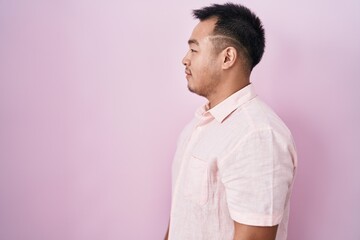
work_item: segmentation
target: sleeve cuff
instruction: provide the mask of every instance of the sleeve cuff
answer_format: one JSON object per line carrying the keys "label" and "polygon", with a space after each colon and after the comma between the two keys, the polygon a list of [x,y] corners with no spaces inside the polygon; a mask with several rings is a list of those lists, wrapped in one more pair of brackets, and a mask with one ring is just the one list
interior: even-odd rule
{"label": "sleeve cuff", "polygon": [[273,226],[278,225],[281,221],[283,216],[282,212],[281,214],[268,215],[250,214],[246,214],[230,211],[230,215],[233,220],[239,223],[252,226]]}

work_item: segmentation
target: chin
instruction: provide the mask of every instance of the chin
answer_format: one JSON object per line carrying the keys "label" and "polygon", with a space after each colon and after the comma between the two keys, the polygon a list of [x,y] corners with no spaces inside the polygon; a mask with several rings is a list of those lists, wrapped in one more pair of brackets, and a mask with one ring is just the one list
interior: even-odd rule
{"label": "chin", "polygon": [[192,86],[190,85],[192,84],[188,83],[188,87],[187,85],[189,91],[193,93],[198,94],[197,90],[195,90],[197,89]]}
{"label": "chin", "polygon": [[193,93],[196,93],[192,87],[188,84],[188,86],[187,86],[189,91]]}
{"label": "chin", "polygon": [[193,93],[203,97],[205,97],[205,94],[202,93],[188,85],[188,90]]}

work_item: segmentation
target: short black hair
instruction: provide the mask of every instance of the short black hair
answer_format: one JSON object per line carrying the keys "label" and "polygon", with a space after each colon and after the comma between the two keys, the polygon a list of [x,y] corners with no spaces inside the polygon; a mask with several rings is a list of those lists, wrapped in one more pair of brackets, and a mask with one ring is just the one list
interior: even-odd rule
{"label": "short black hair", "polygon": [[[221,44],[224,48],[230,45],[234,47],[244,55],[248,63],[250,70],[259,63],[263,55],[265,47],[265,32],[261,20],[249,9],[243,5],[230,3],[221,4],[215,4],[199,9],[193,10],[193,17],[202,21],[216,16],[217,20],[214,29],[213,34],[223,36],[225,37]],[[225,40],[226,46],[223,44]]]}

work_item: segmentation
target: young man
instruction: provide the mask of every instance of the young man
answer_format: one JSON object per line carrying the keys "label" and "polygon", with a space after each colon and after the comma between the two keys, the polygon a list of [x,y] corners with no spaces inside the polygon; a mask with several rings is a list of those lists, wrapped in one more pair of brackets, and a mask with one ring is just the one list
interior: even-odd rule
{"label": "young man", "polygon": [[208,103],[196,111],[195,117],[185,128],[180,136],[172,168],[172,201],[170,221],[166,239],[175,240],[286,240],[289,211],[289,200],[296,167],[296,152],[290,131],[275,113],[258,98],[250,81],[250,73],[262,58],[265,45],[264,31],[260,20],[248,9],[241,5],[227,3],[223,5],[215,4],[192,12],[200,21],[194,29],[188,42],[189,50],[183,60],[189,90],[208,99]]}

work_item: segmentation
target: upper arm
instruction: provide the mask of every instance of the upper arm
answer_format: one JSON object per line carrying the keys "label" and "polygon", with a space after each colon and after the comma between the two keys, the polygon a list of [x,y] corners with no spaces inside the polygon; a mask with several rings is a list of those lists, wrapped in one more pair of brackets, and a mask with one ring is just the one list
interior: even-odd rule
{"label": "upper arm", "polygon": [[275,240],[278,225],[265,227],[245,225],[234,221],[234,230],[235,228],[234,236],[234,240]]}
{"label": "upper arm", "polygon": [[236,147],[234,152],[230,153],[219,165],[219,171],[221,180],[224,185],[226,194],[228,207],[231,218],[236,222],[253,226],[274,226],[280,223],[284,215],[289,198],[295,170],[293,152],[291,149],[291,144],[285,137],[271,129],[261,129],[250,134]]}

